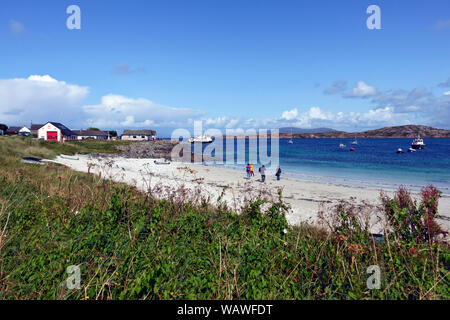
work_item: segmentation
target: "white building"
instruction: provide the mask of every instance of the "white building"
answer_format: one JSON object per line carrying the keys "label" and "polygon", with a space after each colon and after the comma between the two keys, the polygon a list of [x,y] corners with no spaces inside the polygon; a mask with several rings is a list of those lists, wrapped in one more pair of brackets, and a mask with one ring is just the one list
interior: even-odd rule
{"label": "white building", "polygon": [[38,139],[53,141],[63,142],[69,140],[76,140],[78,135],[72,131],[62,124],[55,122],[48,122],[44,125],[38,129]]}
{"label": "white building", "polygon": [[124,130],[122,136],[121,134],[121,139],[124,140],[139,141],[143,141],[156,140],[156,131],[152,130]]}
{"label": "white building", "polygon": [[96,130],[73,130],[73,132],[77,135],[77,139],[80,140],[91,139],[104,140],[108,140],[109,135],[107,132]]}
{"label": "white building", "polygon": [[31,130],[29,129],[25,126],[20,129],[18,134],[20,135],[24,135],[26,136],[31,135]]}

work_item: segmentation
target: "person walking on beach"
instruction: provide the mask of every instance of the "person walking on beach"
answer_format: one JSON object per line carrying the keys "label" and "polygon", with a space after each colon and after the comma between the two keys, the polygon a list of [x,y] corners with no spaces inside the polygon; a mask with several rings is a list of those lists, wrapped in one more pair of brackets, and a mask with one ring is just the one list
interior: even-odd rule
{"label": "person walking on beach", "polygon": [[247,175],[247,179],[250,179],[251,177],[251,169],[250,164],[247,164],[246,169]]}
{"label": "person walking on beach", "polygon": [[280,179],[281,173],[281,169],[279,165],[277,168],[276,174],[275,174],[277,178],[277,181],[281,180]]}
{"label": "person walking on beach", "polygon": [[252,178],[254,175],[254,168],[253,164],[250,164],[250,171]]}
{"label": "person walking on beach", "polygon": [[261,165],[263,166],[259,168],[259,171],[261,175],[261,182],[265,182],[265,176],[266,178],[265,171],[266,169],[264,165]]}

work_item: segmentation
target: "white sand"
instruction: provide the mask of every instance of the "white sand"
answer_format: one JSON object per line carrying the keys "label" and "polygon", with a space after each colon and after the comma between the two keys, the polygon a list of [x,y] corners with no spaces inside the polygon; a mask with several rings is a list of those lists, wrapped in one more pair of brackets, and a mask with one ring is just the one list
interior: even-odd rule
{"label": "white sand", "polygon": [[[169,165],[155,165],[153,159],[101,158],[95,158],[85,155],[80,155],[78,160],[65,159],[58,157],[54,162],[65,165],[77,171],[88,172],[89,165],[91,173],[101,174],[101,177],[132,185],[159,198],[170,196],[177,198],[188,198],[195,201],[202,197],[209,198],[210,203],[216,204],[220,195],[224,192],[221,201],[226,201],[227,205],[238,212],[247,201],[257,198],[261,194],[270,199],[278,198],[277,191],[280,187],[283,192],[283,200],[291,206],[287,219],[290,224],[297,224],[301,222],[317,222],[318,211],[326,207],[331,208],[343,200],[365,205],[365,207],[380,205],[379,196],[381,190],[372,188],[340,185],[331,183],[313,182],[290,179],[283,174],[281,181],[276,181],[275,177],[268,171],[265,184],[259,181],[260,175],[256,172],[254,177],[248,181],[243,167],[242,172],[226,168],[207,166],[196,164],[173,162]],[[450,216],[450,195],[443,195],[439,204],[439,211],[441,215]],[[440,220],[445,229],[450,230],[450,221]],[[392,190],[386,192],[389,196],[393,194]],[[412,193],[418,198],[417,193]]]}

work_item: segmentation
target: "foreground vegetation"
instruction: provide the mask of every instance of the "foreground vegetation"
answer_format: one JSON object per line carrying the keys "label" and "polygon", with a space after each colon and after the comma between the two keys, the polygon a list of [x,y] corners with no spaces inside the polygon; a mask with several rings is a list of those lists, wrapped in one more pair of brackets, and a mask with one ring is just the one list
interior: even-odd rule
{"label": "foreground vegetation", "polygon": [[[289,227],[284,216],[287,207],[281,201],[269,202],[263,199],[249,204],[242,215],[236,215],[224,203],[216,209],[205,202],[190,203],[179,197],[157,200],[128,186],[101,179],[93,175],[78,173],[54,164],[43,166],[19,163],[22,156],[52,157],[59,153],[92,152],[115,152],[115,144],[89,141],[78,144],[51,144],[23,138],[0,138],[0,298],[7,299],[450,299],[450,282],[449,277],[450,255],[449,245],[443,240],[443,233],[435,223],[439,192],[431,186],[423,190],[421,200],[415,203],[405,189],[401,189],[393,199],[383,195],[380,211],[386,219],[389,231],[381,241],[376,241],[367,230],[365,222],[352,205],[343,204],[325,215],[329,225],[328,230],[306,225]],[[69,275],[66,270],[72,264],[81,268],[81,290],[69,290],[65,282]],[[370,275],[366,271],[372,264],[381,268],[381,289],[368,289],[366,282]]]}

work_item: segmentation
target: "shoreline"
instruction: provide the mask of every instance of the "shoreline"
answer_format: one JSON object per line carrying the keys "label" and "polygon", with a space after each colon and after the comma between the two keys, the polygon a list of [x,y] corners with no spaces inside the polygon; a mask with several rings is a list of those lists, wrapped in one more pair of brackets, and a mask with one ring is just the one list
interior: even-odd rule
{"label": "shoreline", "polygon": [[[362,205],[369,215],[371,211],[375,212],[380,203],[379,198],[382,189],[389,196],[393,195],[394,189],[352,186],[330,182],[320,182],[294,179],[283,174],[281,181],[276,181],[275,176],[268,171],[265,184],[258,181],[260,177],[259,173],[255,171],[255,176],[248,181],[244,169],[240,170],[217,166],[190,163],[172,162],[168,165],[158,165],[154,163],[154,159],[139,159],[120,157],[93,157],[89,155],[78,155],[78,160],[66,159],[59,156],[50,162],[59,163],[77,171],[94,173],[104,178],[129,184],[160,199],[170,197],[176,200],[187,200],[200,203],[203,197],[214,206],[226,202],[227,206],[239,214],[244,204],[262,197],[277,201],[279,189],[283,192],[282,200],[292,207],[285,216],[291,225],[297,225],[303,222],[315,224],[319,223],[319,212],[329,212],[342,201]],[[450,218],[450,195],[444,193],[439,202],[439,214]],[[446,230],[450,230],[450,222],[445,220],[437,220]],[[411,190],[412,197],[418,198],[418,191]],[[374,225],[374,232],[380,232],[380,226]]]}

